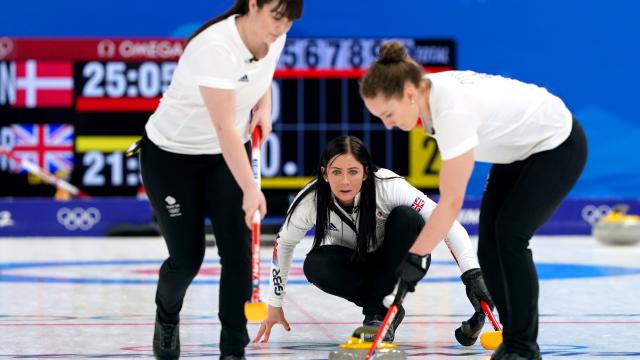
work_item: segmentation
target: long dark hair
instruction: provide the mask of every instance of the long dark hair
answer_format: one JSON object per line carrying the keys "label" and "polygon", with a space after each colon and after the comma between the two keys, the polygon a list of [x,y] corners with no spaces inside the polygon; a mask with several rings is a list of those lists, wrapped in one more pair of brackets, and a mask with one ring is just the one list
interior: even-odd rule
{"label": "long dark hair", "polygon": [[[286,17],[292,21],[301,18],[303,7],[303,0],[256,0],[258,8],[261,8],[265,5],[270,3],[273,1],[278,1],[278,4],[274,10],[280,15]],[[249,0],[236,0],[233,6],[224,13],[209,20],[202,25],[193,33],[189,37],[186,42],[185,46],[196,36],[210,26],[227,18],[235,14],[244,15],[249,12]]]}
{"label": "long dark hair", "polygon": [[317,176],[295,200],[287,213],[286,221],[288,222],[295,209],[306,196],[315,195],[317,214],[313,250],[323,243],[329,221],[329,216],[333,201],[332,192],[328,182],[324,181],[323,169],[327,171],[330,161],[339,155],[351,154],[363,165],[366,178],[363,182],[360,192],[359,214],[356,250],[356,258],[363,258],[367,253],[368,249],[376,243],[376,198],[375,173],[379,168],[374,162],[368,150],[361,140],[353,136],[344,135],[333,139],[326,145],[316,170]]}

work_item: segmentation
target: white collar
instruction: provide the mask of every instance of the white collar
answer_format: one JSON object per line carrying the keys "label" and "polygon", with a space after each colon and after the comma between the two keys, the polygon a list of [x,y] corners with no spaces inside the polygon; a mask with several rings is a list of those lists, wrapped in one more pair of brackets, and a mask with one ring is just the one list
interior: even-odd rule
{"label": "white collar", "polygon": [[233,41],[237,45],[240,50],[242,54],[242,59],[248,64],[254,57],[253,55],[241,38],[238,27],[236,22],[237,17],[241,14],[234,14],[227,18],[228,24]]}

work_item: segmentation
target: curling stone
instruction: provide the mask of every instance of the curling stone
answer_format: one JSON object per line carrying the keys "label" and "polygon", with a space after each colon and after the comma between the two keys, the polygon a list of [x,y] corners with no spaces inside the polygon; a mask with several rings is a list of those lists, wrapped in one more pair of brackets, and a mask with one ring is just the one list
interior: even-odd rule
{"label": "curling stone", "polygon": [[622,207],[618,207],[613,209],[610,213],[603,217],[593,226],[592,231],[593,236],[600,242],[607,245],[633,245],[640,242],[640,216],[626,214],[626,208]]}
{"label": "curling stone", "polygon": [[[340,344],[340,349],[333,351],[329,354],[329,360],[364,360],[368,352],[372,345],[372,341],[377,333],[378,327],[363,326],[356,329],[350,338],[344,344]],[[407,357],[404,351],[397,349],[397,346],[391,342],[381,342],[377,349],[374,358],[378,360],[405,360]]]}

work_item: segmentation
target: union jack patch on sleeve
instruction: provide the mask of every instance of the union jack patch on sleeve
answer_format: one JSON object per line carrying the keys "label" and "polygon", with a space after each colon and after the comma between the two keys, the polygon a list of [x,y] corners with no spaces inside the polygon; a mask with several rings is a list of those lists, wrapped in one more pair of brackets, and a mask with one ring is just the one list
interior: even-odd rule
{"label": "union jack patch on sleeve", "polygon": [[411,206],[411,208],[415,210],[416,212],[420,212],[424,206],[425,202],[422,198],[418,197],[416,197]]}

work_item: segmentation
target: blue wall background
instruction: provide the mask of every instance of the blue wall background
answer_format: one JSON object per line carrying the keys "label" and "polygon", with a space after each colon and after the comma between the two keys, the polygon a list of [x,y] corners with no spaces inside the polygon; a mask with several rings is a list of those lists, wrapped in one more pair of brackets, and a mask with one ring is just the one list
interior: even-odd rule
{"label": "blue wall background", "polygon": [[[640,158],[637,144],[640,140],[640,117],[638,113],[640,73],[637,68],[640,57],[640,26],[636,16],[640,11],[640,1],[630,0],[397,0],[306,0],[304,18],[295,24],[289,35],[296,37],[388,37],[453,38],[458,44],[458,68],[499,74],[542,85],[563,98],[586,129],[590,144],[590,156],[585,173],[570,196],[640,198]],[[233,0],[195,0],[180,2],[160,0],[58,1],[5,1],[0,8],[0,36],[94,37],[99,36],[185,36],[199,24],[230,6]],[[480,195],[487,166],[478,166],[469,188],[469,194]]]}

